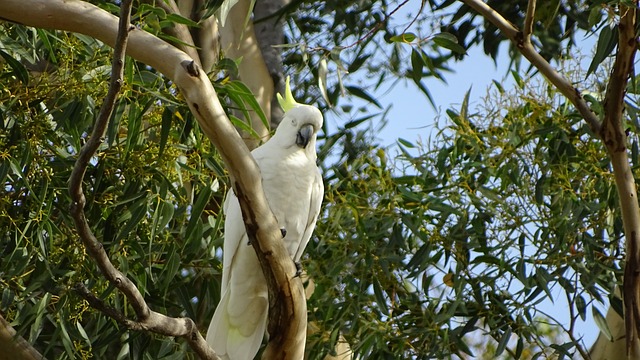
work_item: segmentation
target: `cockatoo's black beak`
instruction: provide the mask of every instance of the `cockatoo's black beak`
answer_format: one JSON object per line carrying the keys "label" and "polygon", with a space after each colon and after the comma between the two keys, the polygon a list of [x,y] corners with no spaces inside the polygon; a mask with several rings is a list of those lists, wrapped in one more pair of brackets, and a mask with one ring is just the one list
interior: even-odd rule
{"label": "cockatoo's black beak", "polygon": [[297,134],[296,143],[299,147],[303,148],[307,148],[306,147],[310,141],[314,133],[314,129],[312,124],[306,124],[300,128]]}

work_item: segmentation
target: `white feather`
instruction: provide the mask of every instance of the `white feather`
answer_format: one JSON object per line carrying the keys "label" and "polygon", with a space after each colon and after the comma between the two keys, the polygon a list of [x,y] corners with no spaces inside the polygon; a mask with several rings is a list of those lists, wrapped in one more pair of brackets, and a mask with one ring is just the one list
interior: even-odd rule
{"label": "white feather", "polygon": [[[261,171],[265,195],[280,227],[286,229],[285,246],[294,261],[299,261],[315,227],[324,192],[322,178],[316,163],[316,134],[322,128],[323,117],[317,108],[306,105],[298,105],[286,113],[274,136],[267,142],[252,152]],[[223,268],[221,292],[222,297],[210,324],[207,336],[207,342],[221,358],[233,360],[252,360],[258,352],[266,330],[268,310],[268,289],[254,249],[249,245],[238,201],[234,193],[230,191],[225,200],[225,229]],[[301,127],[309,124],[313,126],[314,132],[307,146],[302,148],[295,143]]]}

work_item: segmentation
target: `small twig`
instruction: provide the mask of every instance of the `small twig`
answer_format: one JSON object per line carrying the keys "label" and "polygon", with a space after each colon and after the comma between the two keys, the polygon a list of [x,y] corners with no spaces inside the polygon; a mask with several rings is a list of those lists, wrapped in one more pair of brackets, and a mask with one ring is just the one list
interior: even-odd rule
{"label": "small twig", "polygon": [[[575,293],[573,298],[567,290],[565,293],[569,307],[570,317],[570,322],[569,329],[565,329],[565,331],[568,335],[570,339],[575,345],[576,348],[583,358],[584,359],[590,359],[590,357],[586,350],[582,346],[576,337],[574,333],[577,316],[574,309],[575,303]],[[563,328],[564,330],[564,326],[560,326]]]}
{"label": "small twig", "polygon": [[499,28],[502,33],[514,43],[519,51],[573,104],[594,132],[599,135],[602,125],[598,118],[586,102],[582,97],[580,91],[573,86],[569,81],[558,73],[534,48],[530,41],[525,41],[524,33],[517,28],[492,8],[485,3],[479,0],[460,0],[481,14],[486,19]]}
{"label": "small twig", "polygon": [[94,294],[87,288],[85,284],[81,283],[77,283],[74,289],[82,298],[86,300],[91,307],[98,310],[104,314],[115,320],[115,321],[131,330],[141,330],[144,328],[138,323],[130,320],[124,316],[121,312],[105,303],[105,302]]}
{"label": "small twig", "polygon": [[393,10],[388,14],[386,15],[384,19],[379,22],[363,36],[353,43],[343,48],[344,49],[348,49],[353,47],[361,43],[370,37],[381,28],[386,21],[400,9],[410,1],[406,0],[401,3]]}
{"label": "small twig", "polygon": [[151,311],[139,290],[126,276],[114,267],[102,245],[97,239],[90,228],[84,212],[86,201],[83,191],[82,184],[89,162],[103,141],[107,125],[123,82],[125,54],[129,31],[135,28],[130,25],[130,17],[132,0],[123,0],[121,4],[121,10],[117,36],[115,44],[110,86],[96,121],[91,135],[86,144],[81,149],[70,177],[69,191],[71,195],[72,201],[70,208],[78,233],[89,254],[96,262],[100,270],[107,279],[126,296],[136,314],[137,322],[126,319],[122,314],[96,297],[82,285],[75,288],[90,304],[130,329],[152,331],[161,335],[183,337],[200,357],[204,359],[219,359],[200,334],[194,321],[188,318],[172,318],[156,312]]}
{"label": "small twig", "polygon": [[527,10],[524,22],[523,32],[524,42],[530,42],[531,35],[533,32],[533,26],[535,14],[537,0],[529,0],[528,3]]}
{"label": "small twig", "polygon": [[422,0],[421,3],[420,7],[418,11],[411,21],[405,28],[403,31],[404,34],[415,22],[416,22],[423,10],[426,1]]}

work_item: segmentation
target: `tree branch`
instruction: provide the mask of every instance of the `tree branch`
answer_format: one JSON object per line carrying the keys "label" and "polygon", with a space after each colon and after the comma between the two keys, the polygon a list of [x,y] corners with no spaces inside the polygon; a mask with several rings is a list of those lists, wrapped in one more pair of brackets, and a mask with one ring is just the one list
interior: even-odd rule
{"label": "tree branch", "polygon": [[[499,14],[499,13],[480,0],[460,0],[480,13],[484,18],[488,20],[500,29],[503,34],[513,42],[521,53],[573,104],[595,133],[599,133],[602,126],[599,119],[591,110],[589,106],[582,97],[580,91],[573,86],[570,82],[559,74],[534,48],[531,42],[525,40],[525,34]],[[533,10],[531,15],[533,18]]]}
{"label": "tree branch", "polygon": [[626,241],[626,253],[623,283],[623,296],[625,311],[626,344],[627,358],[636,359],[640,358],[640,209],[638,204],[636,184],[627,154],[627,137],[622,122],[622,116],[624,109],[624,97],[629,77],[633,72],[633,63],[635,54],[637,50],[636,31],[636,8],[621,5],[619,9],[620,13],[618,49],[606,93],[604,103],[605,114],[601,136],[610,155],[619,196]]}
{"label": "tree branch", "polygon": [[46,358],[42,355],[25,340],[21,337],[17,335],[17,333],[9,323],[0,314],[0,349],[3,349],[0,353],[0,360],[46,360]]}
{"label": "tree branch", "polygon": [[[306,316],[302,282],[295,277],[296,269],[282,241],[280,229],[263,193],[260,172],[248,149],[227,117],[214,89],[206,74],[187,54],[146,32],[136,28],[129,32],[127,54],[161,72],[175,83],[179,88],[201,128],[217,148],[228,169],[243,212],[248,235],[254,234],[260,246],[255,248],[259,259],[268,262],[270,266],[264,274],[268,282],[277,284],[274,297],[270,297],[270,310],[279,316],[269,316],[276,325],[270,324],[270,329],[277,328],[277,332],[270,338],[269,347],[278,338],[277,333],[289,334],[298,332],[301,326],[306,326]],[[0,11],[3,18],[31,26],[77,32],[91,36],[113,47],[117,34],[118,18],[89,3],[69,0],[1,0]],[[185,324],[176,323],[176,319],[167,318],[160,314],[150,312],[150,317],[145,321],[153,323],[152,329],[160,329],[170,322],[182,331]],[[300,359],[296,355],[282,349],[283,358]],[[25,7],[29,8],[28,12],[24,11]]]}
{"label": "tree branch", "polygon": [[[114,49],[114,58],[112,68],[110,85],[91,135],[86,144],[82,148],[74,166],[70,179],[69,191],[72,199],[71,211],[78,233],[88,252],[96,262],[103,275],[127,297],[136,314],[140,328],[162,334],[167,335],[184,337],[194,350],[202,357],[208,359],[219,359],[208,346],[191,319],[174,319],[151,311],[143,297],[133,282],[113,266],[106,252],[91,230],[84,213],[84,208],[86,201],[82,188],[82,184],[89,162],[103,141],[107,126],[119,92],[123,83],[125,52],[127,45],[129,31],[136,28],[130,25],[130,15],[132,0],[124,0],[121,4],[120,19]],[[132,328],[136,328],[134,323],[124,321],[123,315],[120,320]],[[113,317],[115,309],[106,314]]]}
{"label": "tree branch", "polygon": [[530,43],[531,34],[533,33],[533,26],[535,14],[537,0],[529,0],[528,2],[527,11],[525,17],[523,29],[523,34],[524,42]]}

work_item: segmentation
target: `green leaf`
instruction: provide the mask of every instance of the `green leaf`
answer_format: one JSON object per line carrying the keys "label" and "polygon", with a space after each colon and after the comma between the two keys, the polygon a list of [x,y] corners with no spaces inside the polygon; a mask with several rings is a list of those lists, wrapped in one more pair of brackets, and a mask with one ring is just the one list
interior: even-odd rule
{"label": "green leaf", "polygon": [[412,143],[402,138],[398,138],[397,141],[404,146],[408,148],[415,148],[415,145]]}
{"label": "green leaf", "polygon": [[207,185],[208,186],[203,186],[201,190],[197,196],[196,200],[192,208],[189,221],[185,233],[185,238],[190,239],[193,234],[197,224],[200,222],[200,218],[203,211],[209,200],[212,193],[211,184]]}
{"label": "green leaf", "polygon": [[320,90],[322,96],[328,106],[332,107],[327,91],[327,73],[328,71],[327,66],[327,62],[325,58],[322,58],[318,65],[317,78],[318,76],[318,86]]}
{"label": "green leaf", "polygon": [[161,159],[165,149],[171,127],[173,116],[174,109],[171,107],[165,107],[165,108],[162,114],[162,119],[160,135],[159,148],[158,159]]}
{"label": "green leaf", "polygon": [[220,12],[219,19],[221,26],[225,26],[226,21],[229,14],[232,8],[239,0],[224,0],[221,5],[220,8]]}
{"label": "green leaf", "polygon": [[423,72],[424,61],[423,60],[422,55],[416,48],[412,49],[411,60],[412,69],[411,74],[414,81],[414,82],[418,82],[421,80]]}
{"label": "green leaf", "polygon": [[387,301],[383,293],[382,287],[378,280],[374,280],[372,286],[373,284],[374,293],[376,297],[376,301],[378,305],[382,310],[384,314],[389,314],[389,310],[388,306]]}
{"label": "green leaf", "polygon": [[404,33],[399,35],[393,36],[389,39],[390,41],[395,42],[409,43],[413,42],[416,38],[416,35],[410,32],[406,33]]}
{"label": "green leaf", "polygon": [[600,6],[593,6],[590,11],[589,15],[588,20],[589,27],[593,27],[600,23],[603,14],[602,12],[603,8]]}
{"label": "green leaf", "polygon": [[537,7],[535,13],[535,20],[541,22],[544,27],[547,28],[551,25],[556,18],[560,5],[560,0],[549,0],[545,1],[538,2]]}
{"label": "green leaf", "polygon": [[443,32],[433,36],[432,41],[438,46],[452,51],[458,54],[462,55],[466,54],[466,50],[459,44],[457,38],[452,34],[447,32]]}
{"label": "green leaf", "polygon": [[165,265],[164,265],[161,279],[162,279],[161,289],[166,289],[171,291],[170,286],[179,270],[181,265],[181,261],[180,254],[174,246],[171,246],[167,252],[168,259]]}
{"label": "green leaf", "polygon": [[237,96],[233,100],[240,106],[243,107],[243,111],[245,112],[245,116],[249,119],[249,115],[244,106],[244,104],[248,104],[251,109],[258,115],[262,122],[264,126],[268,129],[270,126],[264,113],[251,90],[243,83],[239,81],[230,81],[226,86],[229,95],[233,94]]}
{"label": "green leaf", "polygon": [[183,24],[188,26],[197,28],[201,26],[196,22],[190,19],[184,17],[175,13],[171,13],[166,15],[166,19],[174,23]]}
{"label": "green leaf", "polygon": [[597,325],[601,332],[609,341],[613,341],[613,337],[606,320],[602,314],[600,312],[595,306],[592,306],[592,314]]}
{"label": "green leaf", "polygon": [[587,71],[587,76],[594,72],[604,59],[608,57],[616,46],[618,41],[617,34],[617,26],[613,27],[608,26],[604,26],[601,31],[598,40],[596,48],[596,52],[591,62]]}
{"label": "green leaf", "polygon": [[509,341],[511,337],[512,332],[510,328],[507,328],[505,332],[503,334],[499,342],[494,355],[495,356],[497,357],[503,353],[506,348]]}
{"label": "green leaf", "polygon": [[347,91],[355,96],[365,100],[371,103],[372,103],[379,108],[383,108],[382,107],[378,101],[369,94],[362,89],[362,88],[354,86],[345,86],[345,87]]}
{"label": "green leaf", "polygon": [[12,73],[16,76],[16,78],[26,85],[28,84],[29,77],[26,68],[17,60],[7,53],[0,49],[0,54],[5,60],[12,69]]}
{"label": "green leaf", "polygon": [[579,295],[575,298],[575,302],[576,308],[580,317],[581,317],[584,322],[586,318],[586,310],[587,306],[583,296]]}

